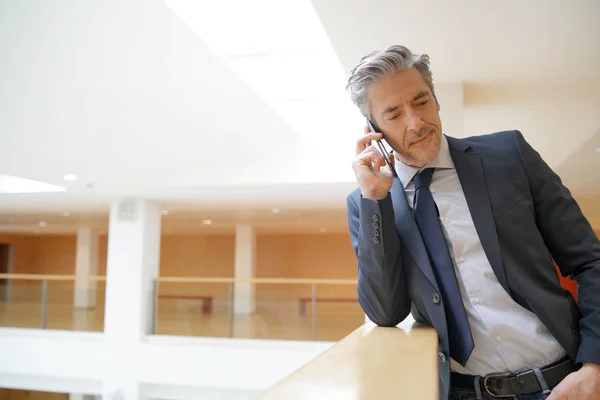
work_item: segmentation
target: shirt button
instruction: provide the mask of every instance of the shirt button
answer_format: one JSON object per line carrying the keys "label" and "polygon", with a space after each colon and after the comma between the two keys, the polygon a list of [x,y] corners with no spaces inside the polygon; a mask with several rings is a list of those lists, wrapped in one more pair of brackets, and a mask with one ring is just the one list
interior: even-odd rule
{"label": "shirt button", "polygon": [[379,239],[377,237],[373,237],[372,240],[373,243],[375,244],[379,244]]}
{"label": "shirt button", "polygon": [[473,298],[472,301],[472,303],[476,305],[480,304],[480,302],[479,298]]}
{"label": "shirt button", "polygon": [[430,188],[431,193],[435,193],[436,191],[436,189],[434,188]]}
{"label": "shirt button", "polygon": [[465,261],[465,258],[461,256],[459,259],[459,262],[462,263]]}
{"label": "shirt button", "polygon": [[447,359],[444,353],[440,352],[439,351],[438,356],[440,361],[442,362],[446,362],[447,360]]}
{"label": "shirt button", "polygon": [[379,217],[378,215],[374,215],[373,214],[372,219],[374,222],[378,222],[379,221]]}
{"label": "shirt button", "polygon": [[499,343],[502,339],[500,336],[497,336],[496,339]]}
{"label": "shirt button", "polygon": [[440,303],[440,298],[439,294],[435,293],[431,296],[431,301],[432,299],[433,303],[438,304]]}
{"label": "shirt button", "polygon": [[450,218],[448,217],[444,217],[444,219],[443,219],[446,224],[450,222]]}

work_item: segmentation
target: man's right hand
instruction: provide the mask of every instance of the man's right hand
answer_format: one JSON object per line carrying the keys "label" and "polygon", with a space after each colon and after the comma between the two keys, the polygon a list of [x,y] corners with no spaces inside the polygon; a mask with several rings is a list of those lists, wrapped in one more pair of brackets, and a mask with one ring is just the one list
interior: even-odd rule
{"label": "man's right hand", "polygon": [[[377,148],[370,144],[374,140],[379,140],[383,137],[381,133],[370,132],[369,128],[365,127],[365,133],[361,138],[357,140],[356,149],[356,156],[353,162],[353,166],[358,184],[361,190],[362,196],[369,199],[378,200],[385,198],[392,187],[393,181],[393,177],[392,172],[387,165],[384,157]],[[391,156],[393,164],[395,161],[395,157]]]}

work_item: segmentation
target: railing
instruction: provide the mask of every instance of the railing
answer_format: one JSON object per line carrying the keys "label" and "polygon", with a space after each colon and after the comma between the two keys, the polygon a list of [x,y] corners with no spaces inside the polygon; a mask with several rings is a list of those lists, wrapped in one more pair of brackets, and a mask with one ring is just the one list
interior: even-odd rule
{"label": "railing", "polygon": [[[0,287],[0,326],[54,329],[103,331],[103,311],[105,276],[89,276],[85,277],[73,275],[57,274],[40,275],[36,274],[0,274],[0,280],[4,282]],[[86,303],[77,307],[77,303]],[[83,288],[77,287],[82,283]]]}
{"label": "railing", "polygon": [[[385,399],[400,398],[437,399],[438,388],[437,357],[437,335],[433,329],[410,323],[410,319],[401,324],[401,328],[383,328],[364,323],[364,314],[356,301],[355,280],[258,278],[254,279],[161,277],[156,279],[151,295],[155,314],[154,334],[216,336],[246,338],[292,339],[340,341],[325,352],[267,391],[262,399]],[[15,326],[54,329],[92,330],[103,331],[105,277],[99,276],[0,274],[0,279],[7,283],[0,292],[0,326]],[[96,290],[89,286],[94,298],[79,293],[92,307],[83,310],[74,306],[79,289],[93,283],[97,285]],[[246,314],[252,304],[256,305],[253,312]],[[247,297],[250,293],[255,293],[254,301]],[[255,285],[245,292],[244,285]]]}
{"label": "railing", "polygon": [[[193,335],[279,339],[324,340],[339,340],[364,322],[364,315],[357,301],[356,290],[356,280],[342,279],[311,279],[255,278],[251,279],[191,277],[161,277],[156,279],[156,321],[155,332],[161,334],[180,334],[181,330],[188,334]],[[203,311],[202,315],[210,322],[202,324],[195,320],[190,320],[182,327],[186,312],[185,307],[195,307]],[[172,324],[168,316],[180,315],[179,325]]]}
{"label": "railing", "polygon": [[380,400],[395,399],[408,399],[431,400],[438,399],[437,335],[434,329],[420,325],[412,321],[407,321],[398,328],[384,328],[368,323],[360,327],[322,354],[277,384],[262,396],[260,400],[282,399],[291,400],[310,399],[314,400],[327,399],[376,399]]}
{"label": "railing", "polygon": [[[364,315],[356,299],[356,280],[340,279],[300,279],[266,278],[242,279],[215,277],[158,277],[155,281],[151,296],[154,312],[153,333],[175,335],[248,338],[285,339],[337,341],[364,323]],[[10,274],[0,274],[0,279],[9,283],[0,287],[0,326],[7,326],[52,329],[104,331],[104,308],[105,276],[97,276]]]}

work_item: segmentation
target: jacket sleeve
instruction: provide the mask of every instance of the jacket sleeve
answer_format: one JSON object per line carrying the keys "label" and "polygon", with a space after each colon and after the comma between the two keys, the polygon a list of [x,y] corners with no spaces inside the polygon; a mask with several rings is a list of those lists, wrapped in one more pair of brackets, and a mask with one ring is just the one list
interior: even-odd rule
{"label": "jacket sleeve", "polygon": [[411,303],[406,287],[400,255],[400,240],[394,222],[394,213],[390,194],[386,198],[379,200],[373,200],[360,197],[360,202],[358,206],[352,195],[348,196],[347,202],[349,226],[351,241],[358,260],[358,295],[359,303],[370,320],[381,326],[395,326],[404,320],[410,312]]}
{"label": "jacket sleeve", "polygon": [[600,243],[590,224],[584,216],[569,190],[562,184],[561,180],[525,140],[518,130],[514,135],[519,153],[530,183],[531,192],[534,202],[536,222],[547,247],[558,266],[563,276],[570,276],[578,284],[578,305],[582,316],[579,323],[581,341],[576,360],[577,363],[590,362],[600,365]]}

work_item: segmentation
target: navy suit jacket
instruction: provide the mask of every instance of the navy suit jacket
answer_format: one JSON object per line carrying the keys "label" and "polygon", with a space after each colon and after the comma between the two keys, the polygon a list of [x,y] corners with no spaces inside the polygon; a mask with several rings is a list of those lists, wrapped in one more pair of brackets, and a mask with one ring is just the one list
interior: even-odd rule
{"label": "navy suit jacket", "polygon": [[[481,244],[499,282],[516,303],[537,315],[572,359],[578,363],[589,362],[600,364],[600,242],[572,196],[560,179],[525,140],[519,131],[509,131],[462,139],[447,137],[450,151]],[[431,299],[440,292],[423,242],[399,180],[395,179],[391,192],[382,200],[363,199],[359,188],[347,197],[350,236],[358,261],[358,299],[366,315],[377,325],[392,327],[404,320],[411,311],[415,320],[436,328],[439,340],[440,399],[447,399],[450,383],[449,345],[446,319],[441,302]],[[563,276],[570,276],[578,285],[578,306],[569,292],[561,287],[552,260],[556,261]]]}

